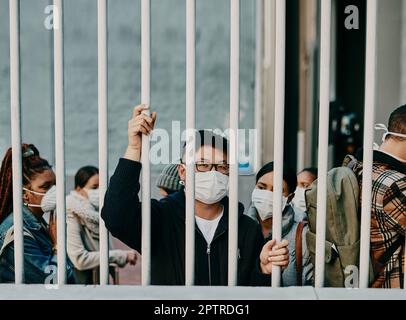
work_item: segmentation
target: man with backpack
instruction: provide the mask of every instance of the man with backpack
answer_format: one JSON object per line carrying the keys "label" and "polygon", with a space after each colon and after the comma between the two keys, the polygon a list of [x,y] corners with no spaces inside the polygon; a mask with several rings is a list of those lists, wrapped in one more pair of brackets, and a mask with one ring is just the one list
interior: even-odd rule
{"label": "man with backpack", "polygon": [[[402,288],[405,269],[406,199],[406,104],[392,112],[387,129],[385,125],[377,125],[376,129],[385,131],[382,144],[374,153],[372,192],[371,227],[371,257],[374,276],[371,286],[375,288]],[[362,179],[362,153],[355,157],[347,156],[344,162],[356,175],[361,187]]]}

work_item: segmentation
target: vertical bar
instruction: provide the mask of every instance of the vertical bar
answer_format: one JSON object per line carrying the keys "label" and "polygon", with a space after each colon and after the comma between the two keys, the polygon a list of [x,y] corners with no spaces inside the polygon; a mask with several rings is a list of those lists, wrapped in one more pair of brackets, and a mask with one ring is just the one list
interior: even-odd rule
{"label": "vertical bar", "polygon": [[371,210],[372,198],[372,179],[373,157],[374,130],[376,91],[376,70],[377,50],[376,46],[377,16],[377,0],[368,0],[367,5],[366,45],[365,88],[364,134],[363,174],[362,189],[361,228],[360,243],[360,288],[368,288],[369,282],[370,237]]}
{"label": "vertical bar", "polygon": [[254,172],[259,171],[262,161],[262,142],[262,121],[263,117],[262,108],[263,101],[262,96],[262,86],[263,50],[263,30],[264,24],[263,13],[264,5],[263,0],[256,0],[256,52],[255,65],[256,65],[255,76],[255,125],[257,141],[256,145],[255,154],[256,152],[254,167],[255,168]]}
{"label": "vertical bar", "polygon": [[306,134],[304,130],[299,130],[297,136],[298,141],[297,152],[297,172],[299,172],[304,169],[305,165],[305,152]]}
{"label": "vertical bar", "polygon": [[239,50],[240,22],[240,0],[230,0],[230,31],[231,29],[230,42],[230,154],[229,158],[230,166],[229,189],[229,235],[228,274],[228,286],[237,286],[238,256],[238,150],[239,104]]}
{"label": "vertical bar", "polygon": [[[274,193],[273,235],[273,239],[280,243],[282,237],[282,209],[283,177],[284,145],[284,129],[285,107],[285,67],[286,35],[286,0],[276,0],[276,27],[275,64],[275,118],[274,135],[275,139],[274,144]],[[274,266],[272,270],[272,287],[279,287],[281,280],[281,271],[280,267]]]}
{"label": "vertical bar", "polygon": [[10,85],[11,119],[12,158],[13,198],[14,238],[15,284],[22,284],[24,281],[24,251],[22,197],[22,160],[21,137],[21,116],[20,93],[20,30],[19,17],[20,5],[19,0],[9,0],[10,24]]}
{"label": "vertical bar", "polygon": [[[108,62],[107,33],[107,0],[98,0],[98,127],[99,161],[99,190],[100,194],[99,215],[101,214],[101,208],[103,207],[104,195],[107,189],[108,181],[108,119],[107,115],[108,91]],[[100,285],[106,285],[109,283],[109,236],[107,228],[105,227],[104,220],[100,217],[99,222],[100,226],[99,230],[100,234]]]}
{"label": "vertical bar", "polygon": [[185,260],[185,283],[188,287],[194,284],[195,258],[195,202],[194,197],[195,186],[194,173],[195,169],[194,164],[195,160],[194,156],[195,142],[195,68],[195,59],[196,55],[195,50],[195,34],[196,26],[195,19],[196,15],[195,4],[195,0],[186,0],[186,44],[187,48],[186,63],[186,126],[187,130],[186,163],[186,192],[186,237]]}
{"label": "vertical bar", "polygon": [[66,284],[66,265],[67,261],[66,254],[66,219],[65,214],[66,210],[65,193],[65,161],[64,138],[64,94],[63,90],[64,84],[63,53],[63,0],[54,0],[54,6],[58,9],[56,12],[59,16],[57,20],[59,25],[54,26],[54,77],[55,107],[55,125],[56,177],[57,199],[57,239],[58,249],[57,253],[58,271],[58,285]]}
{"label": "vertical bar", "polygon": [[[151,252],[150,248],[151,240],[151,232],[150,227],[151,223],[150,190],[150,164],[149,160],[150,142],[149,136],[142,135],[142,153],[141,157],[142,167],[142,285],[149,285],[151,281]],[[141,0],[141,104],[150,105],[150,0]],[[143,113],[149,114],[149,110]]]}
{"label": "vertical bar", "polygon": [[316,247],[315,270],[315,286],[319,288],[324,286],[325,254],[326,221],[327,199],[327,182],[328,160],[329,116],[330,94],[330,68],[331,18],[331,1],[321,1],[321,16],[320,71],[320,97],[319,128],[318,173],[319,171],[318,180],[317,206],[316,235]]}

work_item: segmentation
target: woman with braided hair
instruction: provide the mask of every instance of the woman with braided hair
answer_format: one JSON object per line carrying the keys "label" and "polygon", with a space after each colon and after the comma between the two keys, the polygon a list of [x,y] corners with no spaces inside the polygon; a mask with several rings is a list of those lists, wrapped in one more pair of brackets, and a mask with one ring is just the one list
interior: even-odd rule
{"label": "woman with braided hair", "polygon": [[[25,283],[55,283],[57,262],[56,251],[56,217],[54,213],[56,208],[55,175],[50,164],[40,156],[38,149],[33,144],[22,144],[23,202],[24,262],[24,275]],[[4,157],[0,171],[0,283],[14,282],[14,250],[13,217],[12,169],[12,150],[10,147]],[[67,267],[67,273],[68,283],[74,283],[72,264],[68,260]],[[50,213],[50,221],[48,225],[43,218],[44,213]]]}

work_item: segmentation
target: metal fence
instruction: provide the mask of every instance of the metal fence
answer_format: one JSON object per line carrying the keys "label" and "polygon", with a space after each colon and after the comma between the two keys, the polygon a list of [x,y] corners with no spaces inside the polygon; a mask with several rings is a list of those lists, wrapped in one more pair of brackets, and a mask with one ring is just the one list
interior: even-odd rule
{"label": "metal fence", "polygon": [[[330,87],[330,66],[332,2],[328,0],[321,0],[320,85],[319,145],[318,156],[319,175],[318,184],[318,203],[315,275],[315,288],[322,288],[324,284],[326,217]],[[377,0],[367,0],[367,30],[365,88],[364,151],[364,175],[362,189],[361,250],[360,261],[360,288],[368,288],[370,245],[370,225],[375,97],[376,69]],[[13,196],[15,239],[15,284],[24,284],[24,249],[22,203],[22,188],[20,91],[19,0],[10,0],[10,69],[11,91],[11,119],[13,158]],[[55,105],[55,139],[57,202],[58,284],[66,284],[66,248],[64,118],[63,47],[63,0],[54,0],[59,19],[55,19],[54,36],[54,83]],[[286,0],[276,0],[275,91],[275,117],[274,134],[276,138],[274,146],[275,164],[273,236],[276,240],[281,241],[283,169],[284,158],[285,74]],[[107,0],[98,0],[98,103],[100,190],[100,208],[103,208],[103,196],[108,186],[107,77],[108,70],[107,57]],[[239,109],[239,66],[240,0],[230,0],[231,33],[230,54],[230,157],[237,160]],[[195,28],[196,0],[186,0],[186,57],[186,128],[188,133],[187,148],[194,148],[195,110],[195,93],[196,89],[195,74]],[[150,183],[149,138],[144,136],[142,145],[142,285],[150,286],[151,276]],[[238,227],[238,161],[232,161],[230,169],[230,188],[229,251],[228,286],[237,285]],[[150,104],[150,0],[141,0],[141,104]],[[186,249],[185,280],[186,286],[193,286],[195,263],[194,259],[195,241],[194,186],[186,190]],[[108,264],[108,232],[100,218],[100,285],[107,285],[109,281]],[[194,185],[194,159],[187,159],[186,183],[189,187]],[[279,287],[281,270],[278,266],[273,268],[272,287]],[[257,0],[257,10],[262,12],[263,0]],[[256,33],[260,33],[262,20],[258,19]],[[258,41],[257,50],[262,50],[262,44]],[[262,57],[257,51],[257,61]],[[260,109],[260,99],[256,108]],[[257,86],[261,85],[259,76]]]}

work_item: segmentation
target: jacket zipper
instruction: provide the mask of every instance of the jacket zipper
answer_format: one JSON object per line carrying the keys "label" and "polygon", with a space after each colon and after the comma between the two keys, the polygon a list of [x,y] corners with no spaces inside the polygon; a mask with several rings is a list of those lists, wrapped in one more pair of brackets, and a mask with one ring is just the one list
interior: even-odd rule
{"label": "jacket zipper", "polygon": [[210,244],[208,244],[207,249],[208,263],[209,279],[209,284],[211,287],[211,259],[210,255],[211,251],[211,247]]}

